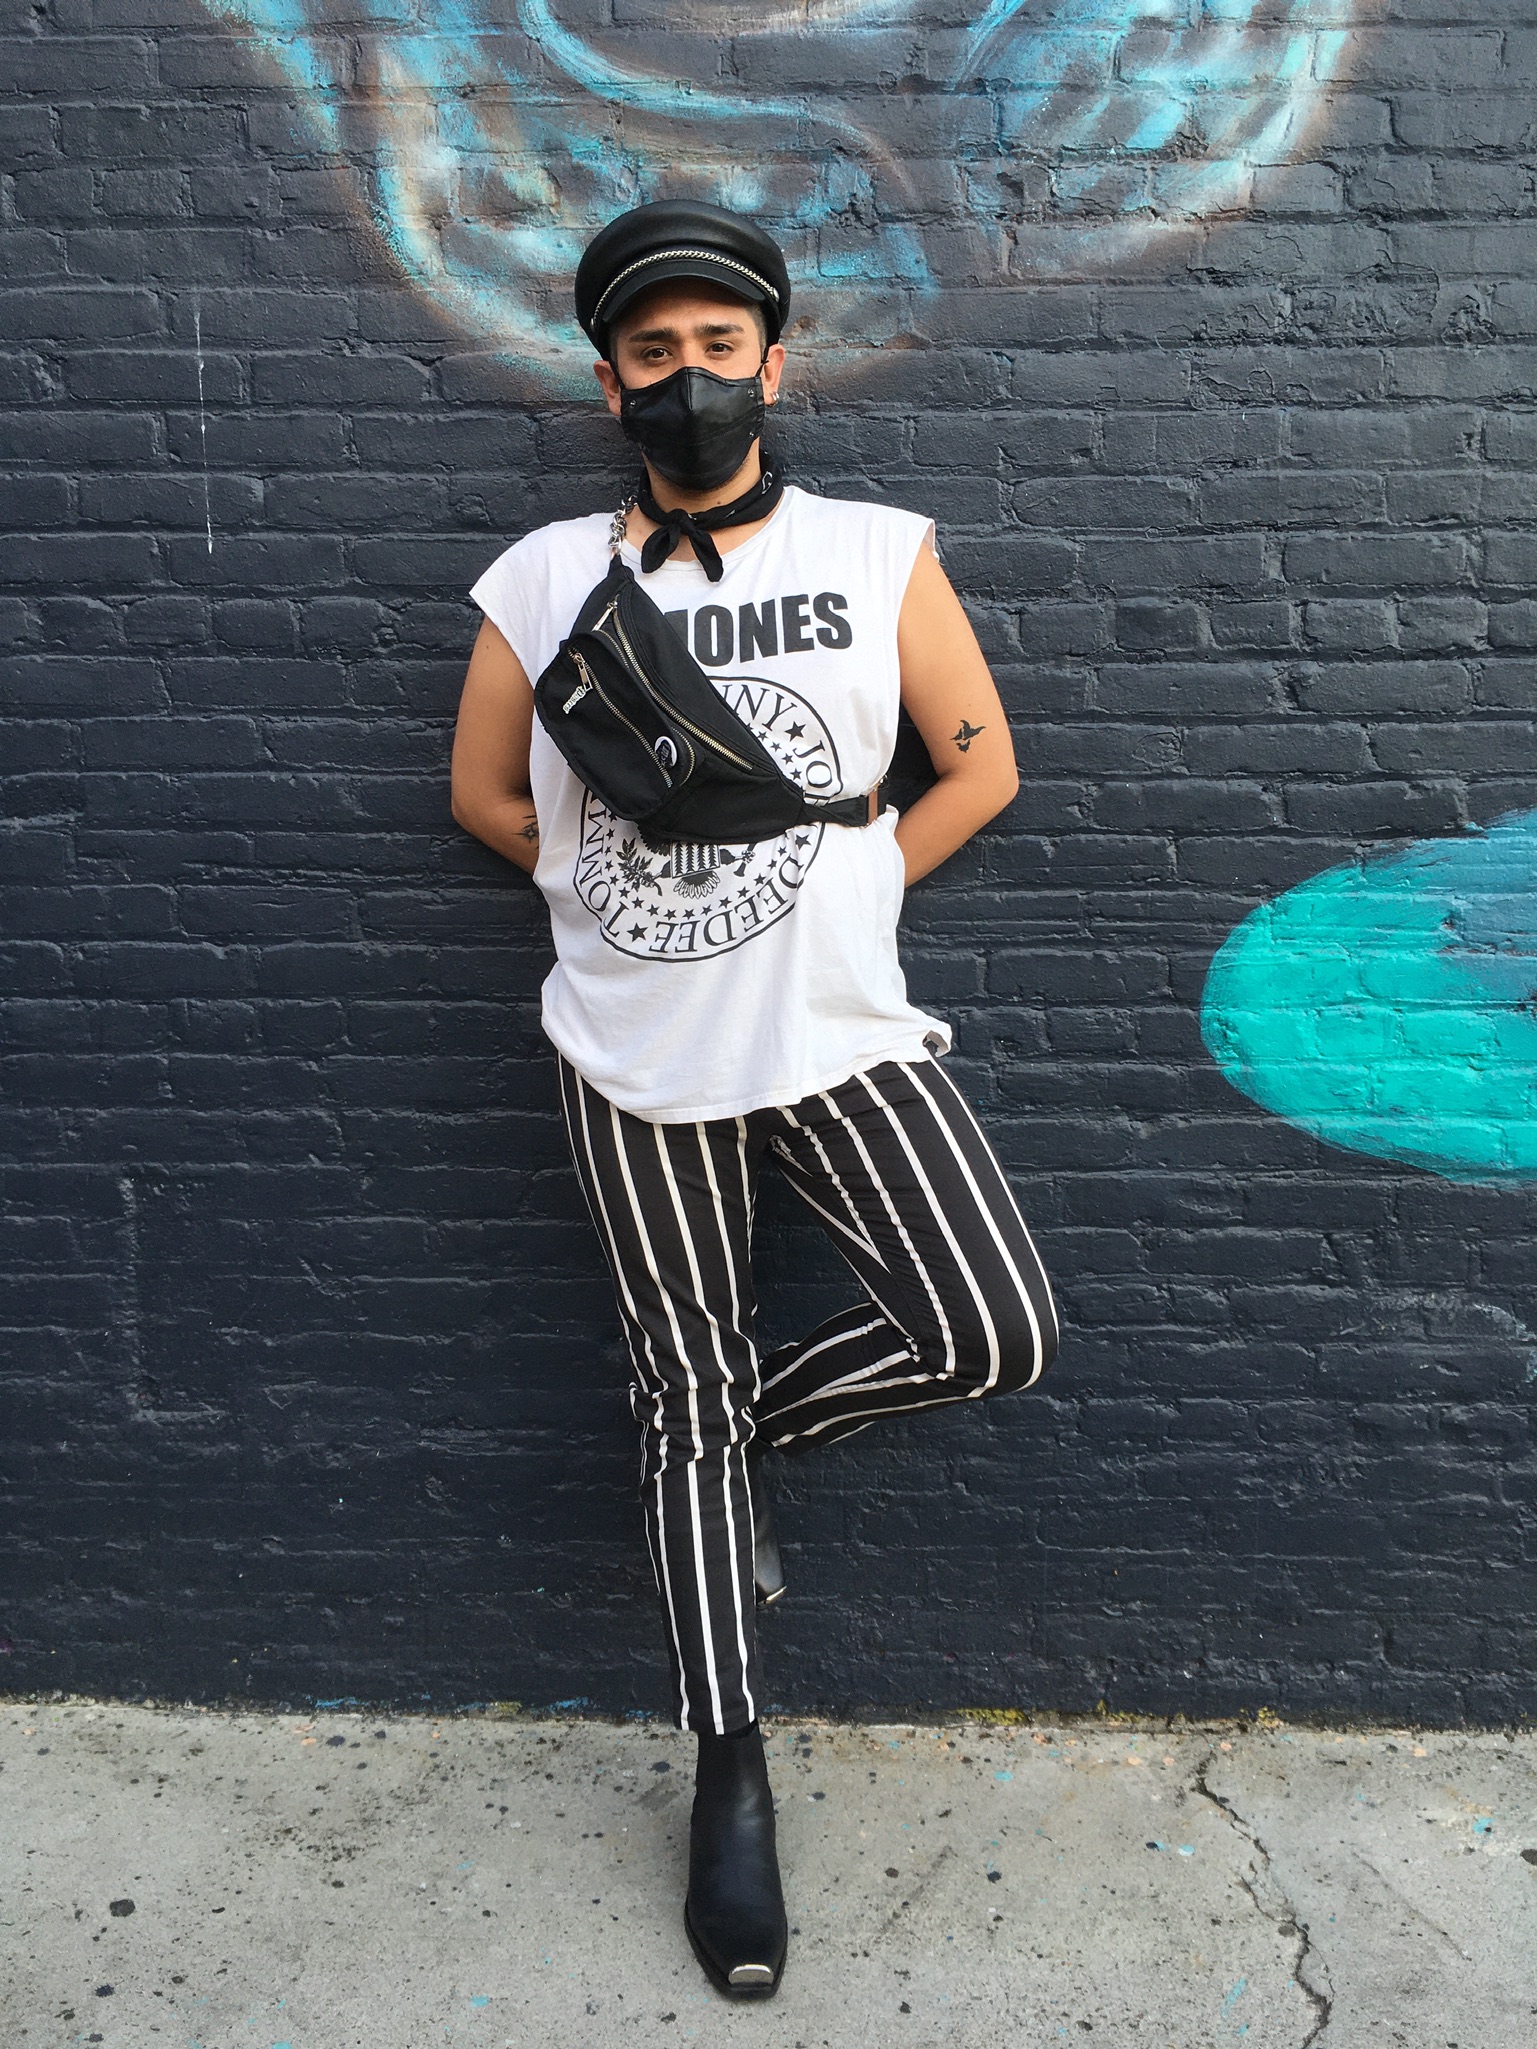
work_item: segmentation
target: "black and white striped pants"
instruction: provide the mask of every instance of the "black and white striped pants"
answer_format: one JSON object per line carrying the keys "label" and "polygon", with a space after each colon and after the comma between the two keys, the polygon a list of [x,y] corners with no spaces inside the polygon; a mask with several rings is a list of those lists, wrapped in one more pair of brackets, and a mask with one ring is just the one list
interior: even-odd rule
{"label": "black and white striped pants", "polygon": [[[561,1060],[562,1098],[574,1161],[613,1273],[634,1371],[629,1397],[642,1433],[641,1490],[673,1674],[675,1719],[680,1727],[733,1732],[756,1718],[761,1689],[755,1634],[752,1526],[744,1453],[756,1431],[787,1455],[803,1454],[884,1417],[1029,1387],[1055,1356],[1058,1328],[1049,1282],[996,1158],[965,1102],[936,1060],[885,1063],[791,1106],[703,1122],[658,1125],[618,1109]],[[755,1346],[750,1244],[758,1175],[766,1152],[827,1230],[869,1297],[761,1362]]]}

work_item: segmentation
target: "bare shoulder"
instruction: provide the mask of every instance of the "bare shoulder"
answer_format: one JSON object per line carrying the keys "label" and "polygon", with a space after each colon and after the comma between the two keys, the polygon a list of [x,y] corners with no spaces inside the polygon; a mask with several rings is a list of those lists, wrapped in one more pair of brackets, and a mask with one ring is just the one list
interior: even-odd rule
{"label": "bare shoulder", "polygon": [[573,542],[587,539],[595,529],[605,538],[612,514],[596,513],[548,523],[532,530],[509,544],[482,571],[482,579],[507,575],[538,576],[553,558],[567,551]]}

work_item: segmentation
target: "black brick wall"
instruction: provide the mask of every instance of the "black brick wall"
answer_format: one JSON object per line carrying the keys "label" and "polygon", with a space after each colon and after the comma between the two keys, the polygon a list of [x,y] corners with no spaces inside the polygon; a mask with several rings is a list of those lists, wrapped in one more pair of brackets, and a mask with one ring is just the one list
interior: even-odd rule
{"label": "black brick wall", "polygon": [[[479,568],[530,525],[612,502],[626,467],[591,404],[547,397],[409,285],[356,203],[366,167],[325,148],[258,47],[186,0],[2,0],[1,606],[9,805],[3,889],[4,1685],[209,1698],[662,1703],[661,1664],[608,1286],[565,1159],[536,1002],[550,947],[533,889],[449,822],[446,757]],[[903,346],[800,386],[786,452],[803,481],[930,510],[1015,718],[1024,783],[1013,809],[908,900],[904,951],[914,994],[957,1022],[956,1070],[997,1136],[1059,1284],[1068,1336],[1055,1375],[1035,1396],[861,1436],[785,1478],[782,1513],[794,1598],[768,1621],[770,1683],[791,1706],[1010,1704],[1503,1721],[1532,1710],[1535,1297],[1530,1188],[1467,1185],[1324,1145],[1233,1092],[1201,1045],[1198,1003],[1213,951],[1254,904],[1376,843],[1446,833],[1531,801],[1537,661],[1537,306],[1536,3],[1366,6],[1301,163],[1260,173],[1249,210],[1112,261],[1086,232],[1080,271],[1037,284],[948,276]],[[835,1263],[773,1197],[762,1234],[767,1318],[776,1336],[843,1297]],[[944,147],[918,125],[931,249],[949,248]],[[907,120],[933,108],[873,39],[868,74]]]}

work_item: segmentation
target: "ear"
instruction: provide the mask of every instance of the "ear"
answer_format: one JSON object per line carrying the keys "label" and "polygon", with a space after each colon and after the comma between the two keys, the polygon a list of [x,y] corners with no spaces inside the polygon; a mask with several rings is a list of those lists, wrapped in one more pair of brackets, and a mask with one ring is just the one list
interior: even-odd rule
{"label": "ear", "polygon": [[604,393],[608,409],[613,416],[618,417],[621,411],[621,385],[613,366],[605,360],[599,360],[593,364],[594,374]]}
{"label": "ear", "polygon": [[772,404],[777,401],[782,373],[786,360],[786,352],[783,346],[776,342],[766,350],[761,374],[765,403]]}

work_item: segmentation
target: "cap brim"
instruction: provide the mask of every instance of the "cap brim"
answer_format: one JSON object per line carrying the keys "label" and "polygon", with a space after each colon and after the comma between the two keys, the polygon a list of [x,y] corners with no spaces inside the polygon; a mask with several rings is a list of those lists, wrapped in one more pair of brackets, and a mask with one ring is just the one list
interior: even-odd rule
{"label": "cap brim", "polygon": [[729,259],[673,252],[659,252],[654,259],[639,259],[630,275],[614,286],[601,302],[601,323],[596,332],[605,339],[616,320],[637,298],[660,283],[685,279],[707,281],[721,285],[739,299],[761,304],[770,309],[770,328],[776,326],[777,296],[770,283],[746,272],[743,266]]}

